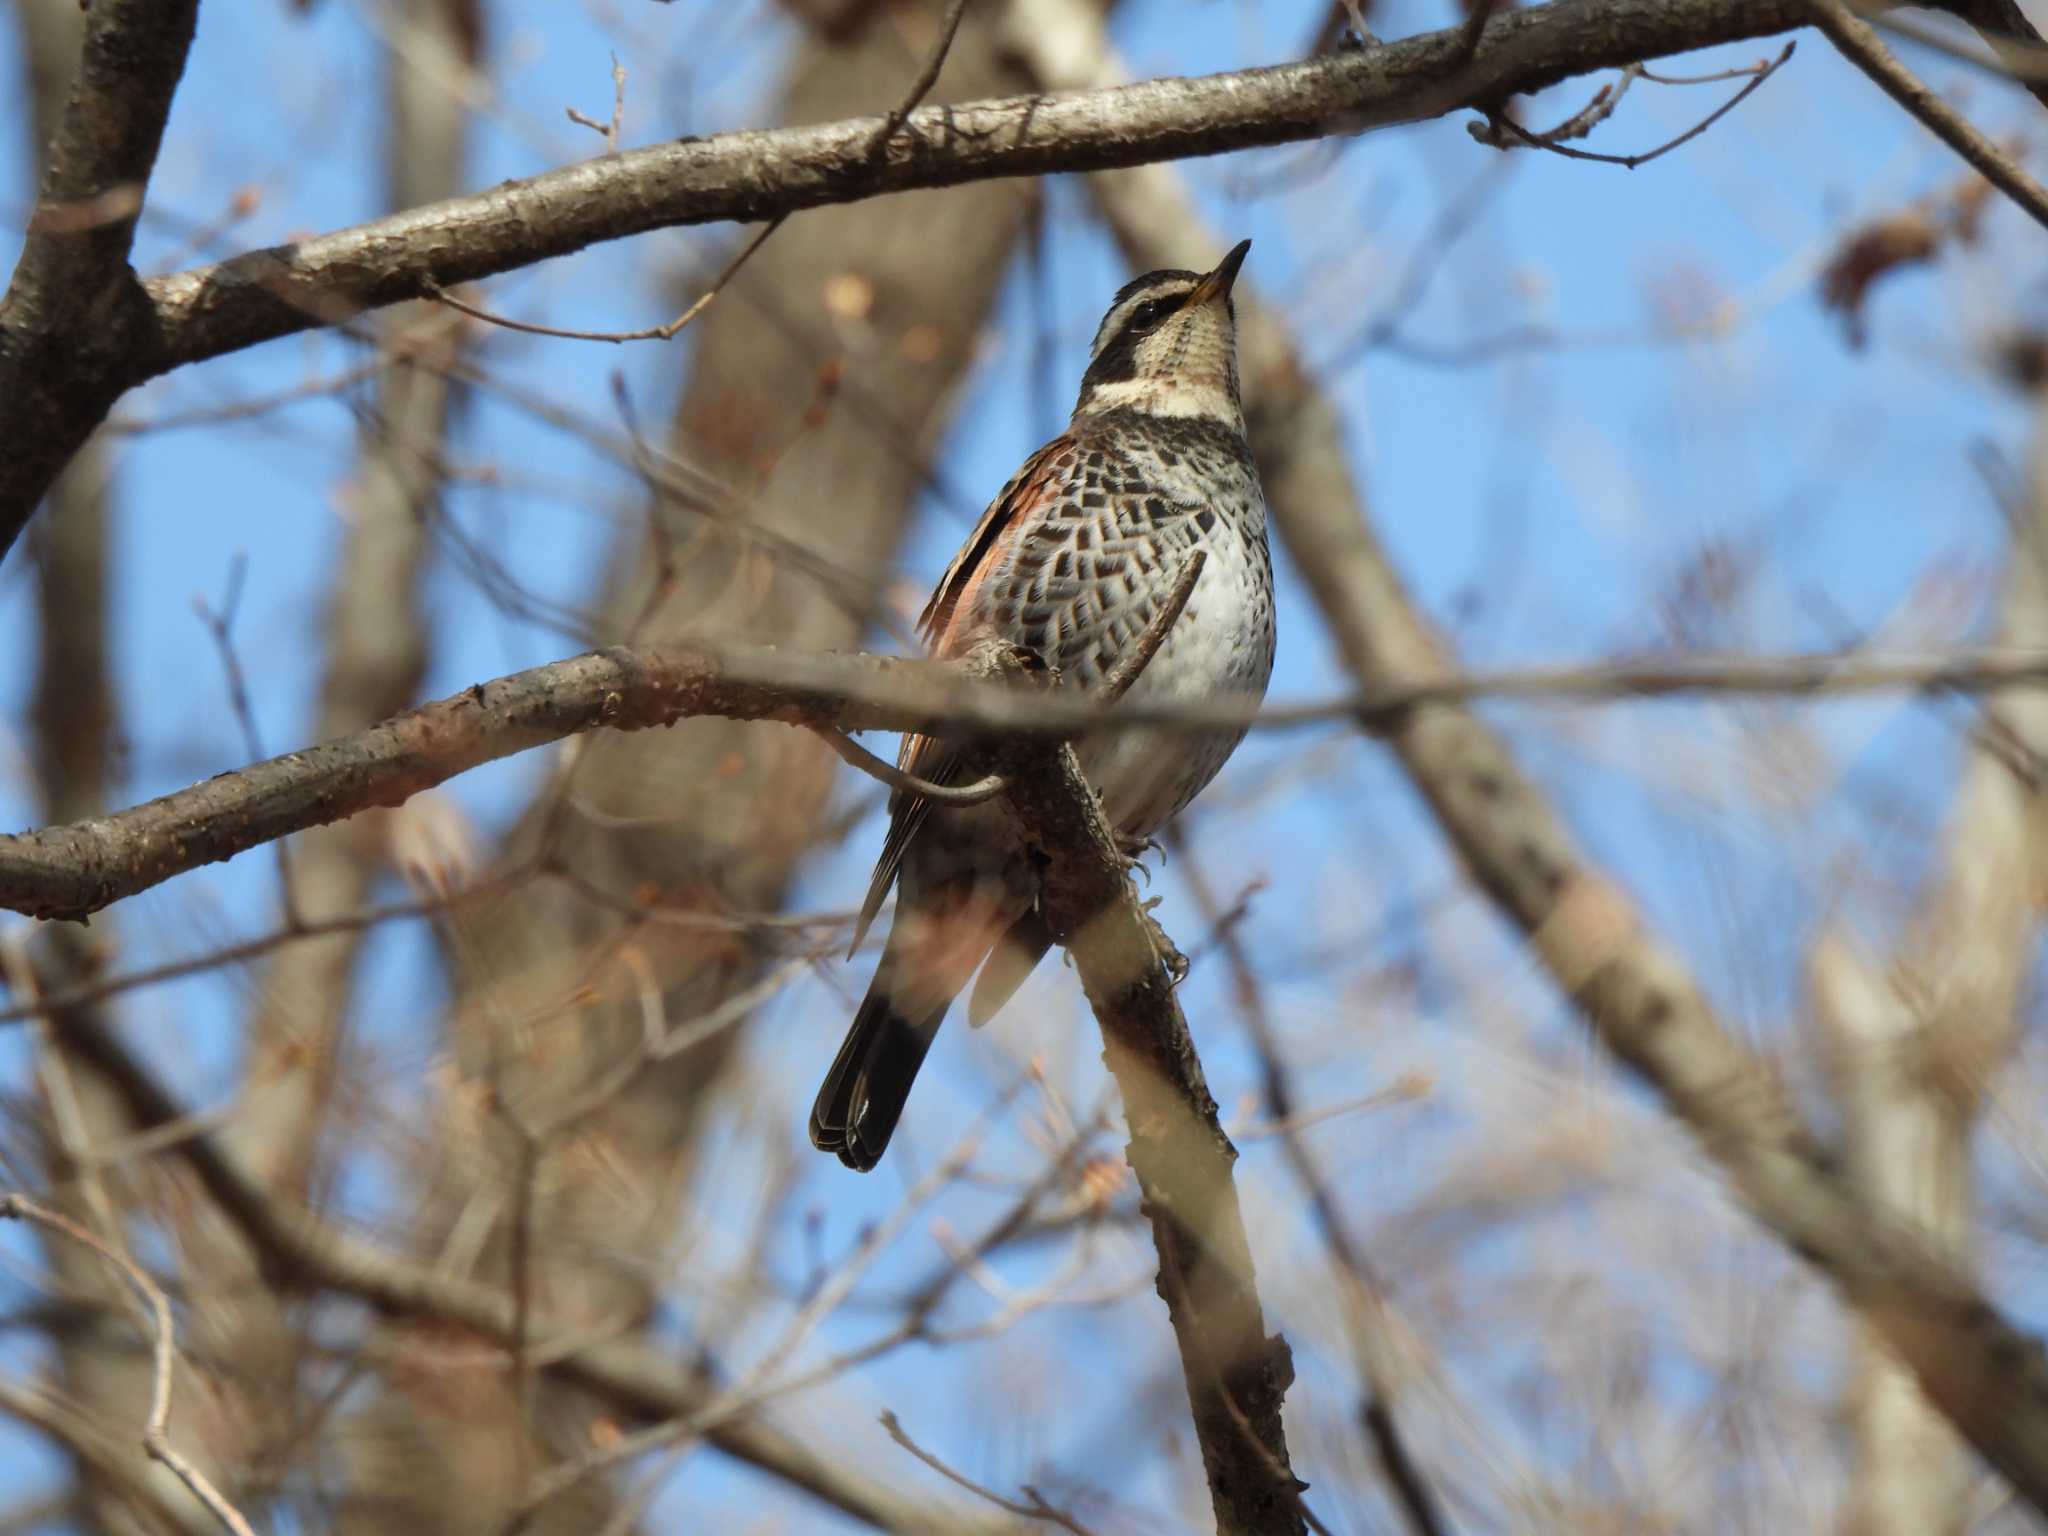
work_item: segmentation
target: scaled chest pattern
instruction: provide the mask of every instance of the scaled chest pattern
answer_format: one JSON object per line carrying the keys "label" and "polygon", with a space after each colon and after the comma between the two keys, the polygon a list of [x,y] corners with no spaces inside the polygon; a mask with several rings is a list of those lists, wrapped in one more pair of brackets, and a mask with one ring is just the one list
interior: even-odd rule
{"label": "scaled chest pattern", "polygon": [[[1053,448],[1045,479],[991,578],[976,594],[975,628],[1022,643],[1058,667],[1064,684],[1097,687],[1144,632],[1196,548],[1205,551],[1205,566],[1185,609],[1127,699],[1148,707],[1234,696],[1260,697],[1270,676],[1274,651],[1273,584],[1260,482],[1242,436],[1222,424],[1117,412]],[[1121,732],[1082,744],[1082,765],[1101,793],[1113,825],[1140,837],[1161,827],[1213,777],[1245,732],[1240,729],[1196,734]]]}

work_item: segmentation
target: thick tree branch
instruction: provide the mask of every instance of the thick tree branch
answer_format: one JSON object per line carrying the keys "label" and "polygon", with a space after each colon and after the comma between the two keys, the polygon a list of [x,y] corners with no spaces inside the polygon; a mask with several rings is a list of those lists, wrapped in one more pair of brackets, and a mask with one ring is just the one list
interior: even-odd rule
{"label": "thick tree branch", "polygon": [[156,313],[127,263],[135,226],[196,25],[198,0],[95,0],[86,14],[82,51],[60,127],[48,148],[37,200],[20,258],[0,307],[0,441],[9,445],[0,458],[0,556],[11,546],[54,478],[78,451],[122,391],[134,382],[133,356],[152,350]]}
{"label": "thick tree branch", "polygon": [[[708,715],[837,730],[993,729],[1035,735],[1069,735],[1100,720],[1093,699],[1029,698],[975,683],[957,664],[849,653],[805,653],[747,644],[697,641],[649,650],[613,649],[571,657],[483,683],[350,735],[249,766],[117,813],[0,838],[0,908],[43,918],[81,919],[167,879],[286,836],[406,799],[477,766],[595,729],[639,730]],[[1541,700],[1649,698],[1704,694],[1844,695],[1882,690],[1987,691],[2048,684],[2048,655],[2022,651],[1886,661],[1821,656],[1408,676],[1328,702],[1258,710],[1232,704],[1117,710],[1118,722],[1198,729],[1225,725],[1300,726],[1346,719],[1397,738],[1419,709],[1489,697]],[[2007,741],[2015,772],[2042,773],[2021,744]]]}
{"label": "thick tree branch", "polygon": [[178,873],[373,807],[390,806],[472,767],[599,727],[639,729],[707,715],[854,729],[913,729],[971,695],[959,669],[879,657],[787,654],[765,647],[700,643],[645,653],[616,649],[574,657],[473,687],[348,736],[227,774],[110,816],[0,839],[0,905],[40,917],[81,917]]}
{"label": "thick tree branch", "polygon": [[[1174,988],[1185,963],[1138,902],[1124,858],[1068,744],[1012,737],[988,753],[989,764],[1009,781],[1008,797],[1044,862],[1041,901],[1051,933],[1070,953],[1102,1031],[1105,1061],[1118,1083],[1130,1136],[1126,1149],[1159,1255],[1157,1287],[1175,1331],[1192,1417],[1208,1478],[1219,1536],[1282,1536],[1305,1531],[1299,1484],[1290,1468],[1280,1409],[1294,1371],[1286,1340],[1267,1335],[1232,1170],[1237,1154],[1223,1129]],[[970,657],[971,675],[1015,674],[1012,657]]]}
{"label": "thick tree branch", "polygon": [[407,299],[621,237],[661,228],[721,221],[756,222],[801,210],[889,193],[993,178],[1113,167],[1267,146],[1415,121],[1545,87],[1576,74],[1802,26],[1809,13],[1792,0],[1560,0],[1495,19],[1469,65],[1453,73],[1461,27],[1297,63],[1053,96],[1035,95],[917,109],[878,153],[870,152],[885,117],[687,139],[582,163],[337,232],[154,280],[149,286],[161,327],[161,350],[146,366],[167,369]]}
{"label": "thick tree branch", "polygon": [[72,357],[46,347],[36,354],[50,370],[31,398],[0,387],[0,440],[36,445],[0,466],[0,555],[64,460],[123,390],[163,371],[607,241],[660,228],[720,221],[753,222],[886,193],[994,178],[1113,167],[1278,144],[1414,121],[1540,89],[1576,74],[1797,27],[1810,16],[1802,0],[1562,0],[1492,18],[1468,60],[1464,27],[1284,65],[1049,97],[1040,95],[918,109],[873,153],[885,117],[682,140],[594,160],[341,231],[150,281],[145,312],[110,345]]}

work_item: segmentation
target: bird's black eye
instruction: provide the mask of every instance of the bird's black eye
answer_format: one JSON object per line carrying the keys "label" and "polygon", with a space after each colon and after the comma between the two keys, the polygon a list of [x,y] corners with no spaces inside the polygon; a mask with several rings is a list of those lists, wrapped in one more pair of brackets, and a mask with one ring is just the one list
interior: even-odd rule
{"label": "bird's black eye", "polygon": [[1179,305],[1178,298],[1160,298],[1147,301],[1133,311],[1127,324],[1127,329],[1140,333],[1150,331]]}

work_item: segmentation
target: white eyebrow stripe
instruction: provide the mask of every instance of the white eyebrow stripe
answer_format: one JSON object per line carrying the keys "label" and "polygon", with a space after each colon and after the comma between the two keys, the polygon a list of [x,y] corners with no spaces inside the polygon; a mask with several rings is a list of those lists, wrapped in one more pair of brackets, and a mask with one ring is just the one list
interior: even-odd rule
{"label": "white eyebrow stripe", "polygon": [[1159,298],[1178,298],[1192,292],[1194,285],[1181,278],[1134,293],[1113,309],[1105,318],[1097,333],[1091,356],[1098,355],[1105,346],[1124,330],[1137,309]]}

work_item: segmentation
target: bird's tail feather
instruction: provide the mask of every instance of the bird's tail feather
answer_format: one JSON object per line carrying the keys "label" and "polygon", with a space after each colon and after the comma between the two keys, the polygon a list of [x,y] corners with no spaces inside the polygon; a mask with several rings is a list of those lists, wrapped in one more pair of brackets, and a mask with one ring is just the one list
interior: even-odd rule
{"label": "bird's tail feather", "polygon": [[849,1168],[867,1172],[879,1162],[900,1117],[916,1077],[947,1010],[946,1002],[919,1018],[906,1017],[897,1007],[879,976],[860,1008],[817,1096],[810,1122],[810,1138],[819,1149],[835,1153]]}
{"label": "bird's tail feather", "polygon": [[949,1007],[1018,915],[1004,885],[970,876],[956,881],[927,881],[899,894],[896,916],[872,982],[815,1102],[810,1128],[813,1143],[860,1172],[874,1167],[889,1142],[918,1072]]}
{"label": "bird's tail feather", "polygon": [[1035,906],[1011,925],[983,965],[969,999],[968,1014],[969,1024],[977,1029],[986,1023],[1006,1004],[1032,972],[1052,944],[1052,934],[1039,910]]}

